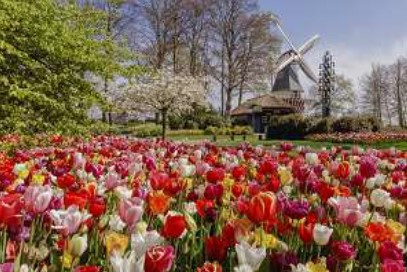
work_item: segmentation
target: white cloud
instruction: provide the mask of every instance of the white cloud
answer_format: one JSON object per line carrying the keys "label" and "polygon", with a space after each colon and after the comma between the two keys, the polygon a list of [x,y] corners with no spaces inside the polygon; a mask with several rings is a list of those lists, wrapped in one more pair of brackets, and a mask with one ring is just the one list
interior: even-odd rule
{"label": "white cloud", "polygon": [[[331,45],[322,43],[310,52],[306,59],[317,74],[319,65],[322,61],[322,57],[327,49],[331,52],[336,63],[336,72],[339,74],[343,74],[352,80],[356,89],[358,89],[359,81],[362,76],[370,71],[372,64],[377,63],[388,65],[394,62],[399,56],[407,56],[407,36],[393,42],[389,42],[387,47],[376,47],[370,46],[368,42],[364,47],[360,46],[354,46],[350,44],[337,44]],[[310,85],[309,80],[303,79],[305,89]]]}

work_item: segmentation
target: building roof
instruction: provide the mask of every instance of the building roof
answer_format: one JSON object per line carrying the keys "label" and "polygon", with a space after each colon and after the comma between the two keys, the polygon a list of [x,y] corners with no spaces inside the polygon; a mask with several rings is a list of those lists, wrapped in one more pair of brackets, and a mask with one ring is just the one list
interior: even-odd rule
{"label": "building roof", "polygon": [[300,82],[297,71],[298,70],[298,66],[299,65],[294,62],[285,67],[284,69],[277,73],[277,75],[273,87],[272,91],[291,91],[304,92],[304,90]]}
{"label": "building roof", "polygon": [[291,105],[286,102],[282,99],[278,97],[274,96],[270,94],[266,94],[261,96],[250,99],[243,103],[243,104],[232,110],[231,114],[232,116],[250,114],[253,112],[253,108],[258,107],[262,108],[263,109],[286,109],[295,110],[295,108]]}

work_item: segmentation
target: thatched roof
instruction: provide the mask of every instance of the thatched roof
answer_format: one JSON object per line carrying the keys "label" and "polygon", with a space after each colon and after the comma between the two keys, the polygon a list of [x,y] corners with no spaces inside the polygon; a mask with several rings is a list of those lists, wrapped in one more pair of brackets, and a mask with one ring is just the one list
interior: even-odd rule
{"label": "thatched roof", "polygon": [[274,96],[270,94],[266,94],[261,96],[250,99],[245,102],[240,106],[232,110],[231,115],[234,116],[241,115],[250,114],[253,112],[253,108],[255,107],[259,107],[263,109],[284,109],[295,110],[295,108],[291,105],[286,102],[281,98]]}

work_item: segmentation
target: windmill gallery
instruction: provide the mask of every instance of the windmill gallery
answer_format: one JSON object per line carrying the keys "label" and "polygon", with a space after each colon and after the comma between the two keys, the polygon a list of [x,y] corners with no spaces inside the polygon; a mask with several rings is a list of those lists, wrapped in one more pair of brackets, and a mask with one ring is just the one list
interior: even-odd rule
{"label": "windmill gallery", "polygon": [[308,64],[304,61],[304,55],[312,49],[319,40],[319,36],[315,35],[306,42],[298,49],[296,48],[282,28],[279,20],[272,18],[275,24],[290,48],[279,57],[276,68],[273,73],[274,83],[271,92],[254,98],[249,99],[239,106],[231,111],[231,115],[236,122],[252,126],[255,133],[263,133],[267,132],[267,124],[272,116],[284,115],[303,112],[305,105],[304,90],[299,79],[298,70],[301,70],[312,82],[317,83],[318,79]]}

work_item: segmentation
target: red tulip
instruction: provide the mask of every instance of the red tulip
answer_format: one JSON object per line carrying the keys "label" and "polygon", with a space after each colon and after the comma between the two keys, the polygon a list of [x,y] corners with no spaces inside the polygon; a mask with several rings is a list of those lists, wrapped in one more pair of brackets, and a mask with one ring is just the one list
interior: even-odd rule
{"label": "red tulip", "polygon": [[163,190],[166,184],[169,180],[169,177],[167,173],[155,171],[152,171],[150,174],[150,183],[151,187],[155,190]]}
{"label": "red tulip", "polygon": [[81,191],[79,192],[67,192],[64,197],[64,204],[66,208],[73,205],[78,206],[82,211],[86,205],[87,204],[89,195],[88,194],[86,191]]}
{"label": "red tulip", "polygon": [[205,241],[205,250],[208,257],[211,260],[222,262],[226,258],[227,252],[227,246],[224,240],[220,237],[214,236],[210,236],[212,237],[208,237]]}
{"label": "red tulip", "polygon": [[104,214],[106,210],[106,205],[105,200],[101,197],[97,198],[95,198],[89,201],[89,213],[93,215],[94,217],[98,217]]}
{"label": "red tulip", "polygon": [[206,262],[202,267],[198,268],[197,267],[197,272],[222,272],[222,266],[221,266],[217,263],[212,263]]}
{"label": "red tulip", "polygon": [[207,171],[206,176],[207,181],[211,183],[217,183],[223,181],[223,180],[225,177],[225,173],[224,169],[220,168],[214,168]]}
{"label": "red tulip", "polygon": [[244,180],[247,173],[246,168],[243,166],[237,166],[232,169],[232,174],[233,178],[237,181],[241,181]]}
{"label": "red tulip", "polygon": [[391,241],[385,241],[380,244],[380,246],[378,252],[381,262],[383,262],[387,260],[402,260],[403,258],[403,251],[399,248]]}
{"label": "red tulip", "polygon": [[98,272],[100,271],[100,267],[96,266],[81,266],[77,267],[74,271],[75,272]]}
{"label": "red tulip", "polygon": [[272,221],[275,217],[276,209],[276,198],[274,194],[270,192],[264,193],[266,192],[261,192],[255,196],[250,200],[247,212],[247,215],[250,220],[255,223],[263,223],[268,221]]}
{"label": "red tulip", "polygon": [[305,224],[307,223],[300,223],[298,230],[298,233],[301,240],[306,244],[310,244],[313,240],[313,231],[315,224],[311,223]]}
{"label": "red tulip", "polygon": [[263,174],[273,174],[277,173],[278,165],[279,164],[275,161],[271,160],[266,160],[260,164],[260,167],[259,172]]}
{"label": "red tulip", "polygon": [[74,184],[76,180],[75,176],[69,173],[63,175],[58,177],[57,180],[57,184],[59,188],[65,189],[70,187]]}
{"label": "red tulip", "polygon": [[186,221],[184,215],[180,214],[171,214],[171,212],[169,212],[166,216],[164,220],[164,224],[162,232],[162,235],[166,238],[171,238],[175,239],[179,238],[185,233],[186,229]]}
{"label": "red tulip", "polygon": [[370,178],[376,175],[377,170],[377,166],[376,162],[374,158],[370,156],[366,156],[362,158],[360,162],[360,166],[359,171],[361,175],[365,178]]}
{"label": "red tulip", "polygon": [[9,195],[1,196],[0,199],[0,225],[4,224],[9,226],[10,227],[15,227],[17,228],[20,224],[20,212],[24,207],[24,205],[22,201],[22,195],[20,194],[7,194]]}
{"label": "red tulip", "polygon": [[145,255],[145,271],[152,272],[165,272],[170,271],[174,257],[174,250],[172,246],[154,246],[150,248],[149,248]]}
{"label": "red tulip", "polygon": [[406,272],[406,268],[403,260],[385,260],[380,266],[380,271],[383,272]]}

